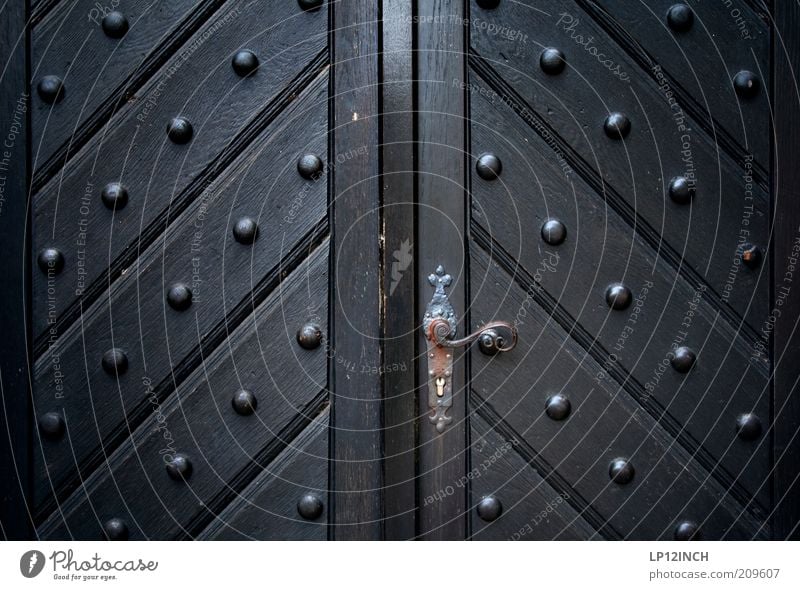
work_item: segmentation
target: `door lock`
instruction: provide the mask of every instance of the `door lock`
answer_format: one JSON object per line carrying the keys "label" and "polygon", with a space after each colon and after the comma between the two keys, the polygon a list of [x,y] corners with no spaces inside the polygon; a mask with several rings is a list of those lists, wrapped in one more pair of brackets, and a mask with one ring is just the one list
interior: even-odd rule
{"label": "door lock", "polygon": [[[476,331],[461,339],[455,339],[457,332],[457,323],[454,310],[445,291],[452,282],[452,278],[441,265],[428,278],[429,283],[436,289],[426,309],[423,321],[423,328],[427,343],[429,406],[433,413],[429,418],[430,422],[435,425],[437,432],[442,433],[453,419],[446,412],[452,405],[453,348],[468,345],[478,339],[482,353],[493,354],[510,351],[517,343],[517,329],[507,322],[501,321],[488,322]],[[510,335],[508,343],[498,330],[502,330]]]}

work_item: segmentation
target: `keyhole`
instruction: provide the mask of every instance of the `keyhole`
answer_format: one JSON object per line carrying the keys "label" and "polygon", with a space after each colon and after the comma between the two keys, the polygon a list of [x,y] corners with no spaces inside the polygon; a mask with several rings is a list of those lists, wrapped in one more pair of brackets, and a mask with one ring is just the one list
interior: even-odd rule
{"label": "keyhole", "polygon": [[437,387],[437,396],[439,397],[443,397],[444,393],[444,389],[445,381],[444,377],[439,376],[436,380],[435,383]]}

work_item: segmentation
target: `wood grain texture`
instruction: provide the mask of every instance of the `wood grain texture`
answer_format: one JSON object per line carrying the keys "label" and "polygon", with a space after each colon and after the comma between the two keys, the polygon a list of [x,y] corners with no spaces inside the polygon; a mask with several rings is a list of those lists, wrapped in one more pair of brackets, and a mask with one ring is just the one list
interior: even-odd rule
{"label": "wood grain texture", "polygon": [[[305,351],[296,342],[296,328],[310,319],[319,322],[323,332],[327,334],[328,242],[323,243],[238,329],[232,331],[228,340],[205,358],[204,362],[152,416],[133,433],[131,439],[108,456],[107,460],[39,529],[40,536],[51,539],[94,539],[100,537],[102,524],[112,516],[127,521],[131,539],[158,539],[181,538],[198,534],[230,500],[250,482],[244,476],[255,468],[257,474],[317,415],[326,400],[327,355],[323,347]],[[189,455],[194,470],[186,482],[172,480],[165,471],[164,458],[179,452]],[[232,396],[240,389],[248,389],[255,394],[258,404],[253,416],[240,416],[231,407]]]}

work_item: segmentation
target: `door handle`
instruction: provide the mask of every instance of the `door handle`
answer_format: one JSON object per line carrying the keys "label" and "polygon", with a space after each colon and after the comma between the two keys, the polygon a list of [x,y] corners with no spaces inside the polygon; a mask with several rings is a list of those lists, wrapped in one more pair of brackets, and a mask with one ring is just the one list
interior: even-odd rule
{"label": "door handle", "polygon": [[[476,331],[463,338],[457,339],[457,323],[454,310],[445,291],[452,282],[452,278],[441,265],[428,278],[429,283],[436,289],[426,309],[423,321],[423,328],[427,343],[429,406],[433,413],[429,419],[439,433],[443,432],[453,419],[446,414],[452,403],[453,349],[478,341],[481,351],[487,354],[493,354],[510,351],[515,347],[517,339],[516,327],[507,322],[501,321],[488,322]],[[501,332],[507,332],[510,336],[507,341]]]}

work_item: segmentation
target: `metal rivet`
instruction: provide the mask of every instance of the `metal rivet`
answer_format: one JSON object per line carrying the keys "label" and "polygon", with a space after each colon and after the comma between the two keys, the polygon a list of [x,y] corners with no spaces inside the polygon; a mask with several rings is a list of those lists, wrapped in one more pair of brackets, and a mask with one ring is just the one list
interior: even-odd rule
{"label": "metal rivet", "polygon": [[743,262],[748,268],[753,269],[757,268],[759,266],[762,256],[760,248],[751,244],[745,244],[742,248],[741,258]]}
{"label": "metal rivet", "polygon": [[759,80],[753,72],[744,70],[737,73],[734,78],[733,82],[736,93],[743,98],[752,98],[758,93],[760,86]]}
{"label": "metal rivet", "polygon": [[116,39],[122,38],[127,33],[129,26],[128,21],[124,14],[118,11],[111,11],[106,14],[102,20],[102,26],[103,30],[107,36]]}
{"label": "metal rivet", "polygon": [[247,77],[256,71],[259,66],[259,61],[255,53],[249,50],[240,50],[232,57],[232,66],[236,74],[242,77]]}
{"label": "metal rivet", "polygon": [[615,310],[623,310],[630,306],[632,299],[632,294],[630,289],[621,283],[615,283],[608,286],[605,293],[605,298],[609,307]]}
{"label": "metal rivet", "polygon": [[298,4],[303,11],[311,11],[319,9],[323,4],[325,0],[298,0]]}
{"label": "metal rivet", "polygon": [[691,521],[683,521],[676,526],[674,533],[674,539],[677,541],[684,541],[701,540],[701,533],[697,524]]}
{"label": "metal rivet", "polygon": [[301,517],[308,520],[315,520],[321,516],[324,508],[322,500],[317,496],[313,494],[306,494],[297,502],[297,510]]}
{"label": "metal rivet", "polygon": [[545,410],[548,417],[554,420],[560,421],[568,417],[571,411],[571,404],[569,400],[565,395],[560,393],[550,396],[546,401],[545,406]]}
{"label": "metal rivet", "polygon": [[496,179],[502,171],[502,164],[500,160],[496,155],[489,153],[484,153],[479,156],[475,166],[478,174],[482,179],[490,181]]}
{"label": "metal rivet", "polygon": [[311,323],[306,323],[298,331],[296,336],[297,340],[301,347],[310,350],[317,348],[320,344],[322,339],[322,333],[321,329],[317,324]]}
{"label": "metal rivet", "polygon": [[107,373],[113,376],[118,376],[124,374],[128,368],[128,360],[126,354],[122,349],[116,348],[112,348],[104,353],[102,359],[102,367]]}
{"label": "metal rivet", "polygon": [[616,458],[611,463],[609,467],[609,476],[615,483],[623,485],[629,483],[633,480],[635,473],[632,463],[627,458]]}
{"label": "metal rivet", "polygon": [[65,430],[65,424],[62,415],[56,412],[47,412],[39,417],[38,424],[40,432],[47,438],[53,440],[60,439]]}
{"label": "metal rivet", "polygon": [[112,518],[105,522],[103,529],[104,537],[110,541],[123,541],[129,539],[129,532],[127,524],[122,519],[116,518]]}
{"label": "metal rivet", "polygon": [[323,170],[323,164],[320,158],[313,154],[305,154],[298,160],[297,167],[299,174],[304,178],[310,180],[314,180],[320,176]]}
{"label": "metal rivet", "polygon": [[547,75],[556,75],[560,73],[564,70],[566,63],[564,54],[560,49],[550,47],[543,50],[540,56],[540,67]]}
{"label": "metal rivet", "polygon": [[54,104],[59,102],[65,97],[65,88],[61,79],[54,75],[48,75],[41,78],[37,86],[37,92],[42,101],[49,104]]}
{"label": "metal rivet", "polygon": [[676,348],[672,356],[671,363],[672,367],[677,371],[681,373],[687,373],[693,366],[696,360],[696,355],[690,348],[683,346]]}
{"label": "metal rivet", "polygon": [[680,3],[682,4],[676,4],[670,7],[667,13],[667,21],[668,25],[673,31],[680,32],[686,32],[692,27],[694,16],[692,9],[688,5]]}
{"label": "metal rivet", "polygon": [[762,434],[762,427],[761,422],[757,415],[750,413],[746,413],[738,416],[736,426],[737,434],[742,440],[751,441],[756,439]]}
{"label": "metal rivet", "polygon": [[128,201],[128,193],[126,188],[120,183],[109,183],[101,190],[101,197],[102,201],[106,207],[112,210],[121,209],[125,207]]}
{"label": "metal rivet", "polygon": [[549,219],[542,225],[541,232],[542,239],[547,243],[551,245],[559,245],[564,242],[567,232],[565,225],[560,221],[556,219]]}
{"label": "metal rivet", "polygon": [[192,464],[188,457],[185,455],[179,453],[172,456],[172,458],[166,465],[166,470],[169,476],[176,481],[180,481],[188,479],[191,475],[193,469]]}
{"label": "metal rivet", "polygon": [[505,346],[504,338],[493,330],[485,330],[480,336],[478,342],[479,348],[483,354],[491,356],[496,354]]}
{"label": "metal rivet", "polygon": [[479,7],[485,9],[494,9],[499,6],[500,0],[476,0]]}
{"label": "metal rivet", "polygon": [[185,117],[176,117],[170,121],[167,127],[167,133],[169,138],[173,143],[180,144],[185,144],[189,142],[193,135],[193,128],[190,122]]}
{"label": "metal rivet", "polygon": [[236,223],[233,229],[233,234],[236,241],[242,244],[249,245],[254,243],[258,236],[258,226],[255,220],[249,217],[241,217]]}
{"label": "metal rivet", "polygon": [[477,505],[476,510],[479,517],[486,522],[491,522],[497,519],[502,513],[502,505],[500,501],[493,496],[486,496]]}
{"label": "metal rivet", "polygon": [[176,283],[170,287],[167,293],[167,301],[172,308],[177,311],[184,311],[190,307],[192,302],[192,291],[188,286],[182,283]]}
{"label": "metal rivet", "polygon": [[257,407],[257,400],[253,393],[247,390],[240,390],[235,393],[232,399],[232,406],[237,413],[243,416],[252,415]]}
{"label": "metal rivet", "polygon": [[629,134],[631,128],[631,124],[628,118],[623,114],[618,112],[614,112],[607,117],[604,124],[604,129],[607,136],[613,139],[621,139],[625,137]]}
{"label": "metal rivet", "polygon": [[63,270],[65,263],[63,254],[56,248],[49,247],[40,251],[37,260],[38,265],[41,271],[46,274],[51,270],[57,274]]}
{"label": "metal rivet", "polygon": [[669,195],[673,202],[683,205],[690,203],[694,197],[695,191],[693,184],[683,176],[679,176],[672,179],[669,186]]}

